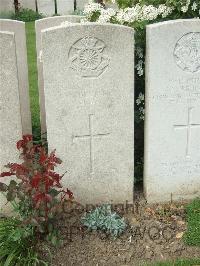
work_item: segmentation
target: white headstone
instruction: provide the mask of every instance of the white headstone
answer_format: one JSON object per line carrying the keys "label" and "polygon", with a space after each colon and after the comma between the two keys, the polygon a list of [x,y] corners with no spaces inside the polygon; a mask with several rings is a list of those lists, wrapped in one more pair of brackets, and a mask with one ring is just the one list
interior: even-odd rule
{"label": "white headstone", "polygon": [[63,165],[58,169],[61,173],[68,172],[63,180],[63,184],[72,190],[76,199],[83,203],[99,203],[108,202],[121,203],[133,201],[134,155],[134,30],[128,27],[108,24],[89,23],[85,25],[78,24],[66,27],[60,27],[48,29],[42,32],[45,100],[47,119],[47,136],[50,151],[55,148],[59,157],[63,160]]}
{"label": "white headstone", "polygon": [[3,31],[7,31],[15,33],[16,51],[17,62],[18,70],[19,90],[20,98],[21,114],[22,122],[23,134],[31,134],[32,130],[31,120],[30,105],[29,92],[28,73],[27,56],[26,37],[25,28],[25,24],[24,22],[6,19],[0,19],[0,30]]}
{"label": "white headstone", "polygon": [[36,4],[35,0],[19,0],[20,6],[20,7],[28,9],[32,9],[32,10],[36,11]]}
{"label": "white headstone", "polygon": [[[2,31],[0,33],[0,60],[1,64],[0,73],[0,172],[9,170],[3,167],[10,162],[15,162],[19,160],[19,155],[16,148],[16,142],[22,138],[22,130],[20,109],[19,92],[19,86],[17,65],[15,40],[14,33]],[[8,207],[5,207],[6,200],[5,199],[0,192],[0,212],[9,212]],[[4,182],[9,181],[9,177],[1,178],[0,182]]]}
{"label": "white headstone", "polygon": [[76,9],[79,10],[84,10],[85,5],[87,5],[89,1],[87,0],[76,0]]}
{"label": "white headstone", "polygon": [[0,0],[0,12],[4,13],[2,12],[7,12],[14,11],[14,7],[13,0]]}
{"label": "white headstone", "polygon": [[42,59],[41,38],[41,31],[48,28],[61,25],[61,23],[66,22],[64,21],[75,22],[80,22],[80,21],[83,17],[81,16],[70,15],[66,16],[58,16],[46,18],[35,21],[36,39],[37,58],[38,78],[39,97],[40,99],[40,114],[41,130],[42,134],[46,133],[47,129],[46,128],[46,117],[45,111],[44,90],[43,72],[42,65]]}
{"label": "white headstone", "polygon": [[200,19],[193,19],[191,20],[184,20],[170,21],[151,25],[147,27],[147,46],[146,69],[146,120],[145,131],[145,192],[148,202],[154,202],[187,199],[191,199],[200,196],[200,94]]}
{"label": "white headstone", "polygon": [[38,10],[38,12],[44,14],[46,16],[50,16],[55,14],[55,1],[53,0],[37,0]]}
{"label": "white headstone", "polygon": [[74,12],[74,0],[57,0],[57,10],[58,14],[62,15],[71,14]]}

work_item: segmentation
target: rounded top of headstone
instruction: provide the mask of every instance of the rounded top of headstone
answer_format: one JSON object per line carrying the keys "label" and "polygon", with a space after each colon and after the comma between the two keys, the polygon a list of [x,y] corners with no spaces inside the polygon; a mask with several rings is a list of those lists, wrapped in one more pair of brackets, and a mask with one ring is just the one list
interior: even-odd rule
{"label": "rounded top of headstone", "polygon": [[200,23],[200,19],[198,18],[194,18],[190,19],[181,19],[169,20],[161,22],[159,22],[147,25],[146,28],[148,29],[168,26],[168,25],[179,24],[183,24],[187,23],[185,24],[196,23]]}
{"label": "rounded top of headstone", "polygon": [[101,23],[95,22],[89,22],[85,23],[73,23],[69,25],[63,26],[58,26],[52,27],[42,30],[43,33],[55,30],[63,29],[64,28],[77,27],[81,28],[96,27],[102,28],[105,27],[116,28],[120,29],[119,28],[128,30],[134,32],[134,29],[131,27],[117,24],[105,23],[99,24]]}

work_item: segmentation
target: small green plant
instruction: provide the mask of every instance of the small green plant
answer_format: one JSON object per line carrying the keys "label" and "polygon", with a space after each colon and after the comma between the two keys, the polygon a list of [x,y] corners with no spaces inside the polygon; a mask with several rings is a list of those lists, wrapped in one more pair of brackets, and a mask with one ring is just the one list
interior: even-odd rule
{"label": "small green plant", "polygon": [[21,226],[21,222],[17,219],[13,218],[7,219],[0,219],[0,266],[11,266],[18,265],[22,266],[35,265],[33,266],[40,265],[49,265],[38,257],[39,256],[35,250],[36,239],[33,233],[31,226]]}
{"label": "small green plant", "polygon": [[44,17],[43,15],[30,9],[28,9],[20,8],[18,12],[12,14],[11,19],[18,20],[25,22],[35,21],[36,20],[40,19]]}
{"label": "small green plant", "polygon": [[112,212],[111,206],[106,204],[96,208],[88,213],[85,214],[81,219],[82,224],[85,226],[90,230],[100,230],[115,237],[117,237],[124,232],[125,229],[127,225],[126,224],[123,217],[122,219],[116,212]]}
{"label": "small green plant", "polygon": [[17,149],[21,152],[20,159],[22,159],[21,164],[17,163],[10,163],[5,166],[9,170],[0,174],[0,178],[4,176],[4,178],[13,176],[16,177],[7,184],[0,182],[0,190],[6,197],[7,201],[11,203],[19,218],[23,226],[30,225],[34,229],[34,234],[38,234],[41,236],[45,236],[50,241],[53,236],[52,244],[58,243],[55,239],[56,227],[55,229],[56,220],[62,212],[65,201],[73,199],[73,193],[68,188],[64,190],[60,182],[64,175],[60,175],[54,171],[56,166],[63,162],[55,155],[55,150],[48,155],[44,146],[34,144],[31,135],[27,135],[17,142]]}

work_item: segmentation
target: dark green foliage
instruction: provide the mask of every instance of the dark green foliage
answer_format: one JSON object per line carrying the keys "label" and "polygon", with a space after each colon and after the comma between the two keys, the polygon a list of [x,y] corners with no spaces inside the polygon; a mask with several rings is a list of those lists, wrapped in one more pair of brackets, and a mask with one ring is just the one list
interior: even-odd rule
{"label": "dark green foliage", "polygon": [[27,225],[22,227],[20,221],[14,218],[10,218],[8,219],[0,219],[0,266],[13,266],[18,265],[22,266],[35,265],[33,266],[40,265],[49,265],[41,260],[38,255],[35,249],[36,240],[34,235],[31,226]]}
{"label": "dark green foliage", "polygon": [[18,12],[12,14],[11,19],[18,20],[25,22],[28,22],[37,20],[43,18],[43,15],[34,11],[30,9],[28,9],[20,8]]}
{"label": "dark green foliage", "polygon": [[81,220],[83,225],[87,227],[90,230],[100,230],[115,237],[117,237],[121,234],[123,233],[127,226],[123,218],[120,217],[116,212],[112,212],[111,207],[110,205],[103,205],[99,207],[98,207],[94,210],[91,211],[83,216]]}

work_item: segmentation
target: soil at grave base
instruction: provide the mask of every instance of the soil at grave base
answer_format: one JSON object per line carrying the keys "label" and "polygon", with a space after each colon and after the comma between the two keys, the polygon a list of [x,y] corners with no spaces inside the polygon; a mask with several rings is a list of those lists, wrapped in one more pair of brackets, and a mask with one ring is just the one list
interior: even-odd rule
{"label": "soil at grave base", "polygon": [[[123,215],[128,223],[128,227],[125,233],[115,240],[103,233],[97,232],[93,232],[79,231],[81,214],[69,215],[65,214],[59,222],[59,225],[64,241],[63,247],[56,249],[51,247],[52,257],[52,265],[56,266],[63,265],[69,266],[72,265],[79,266],[83,265],[92,266],[104,266],[129,265],[134,266],[141,265],[145,262],[151,263],[156,261],[173,260],[183,258],[200,258],[200,247],[187,246],[183,240],[183,234],[186,230],[185,209],[184,207],[186,203],[177,204],[159,205],[150,206],[146,204],[144,200],[140,199],[134,210],[131,209]],[[72,235],[70,236],[69,228],[71,228]],[[45,257],[45,248],[43,248],[43,254]],[[122,216],[122,211],[118,211]]]}

